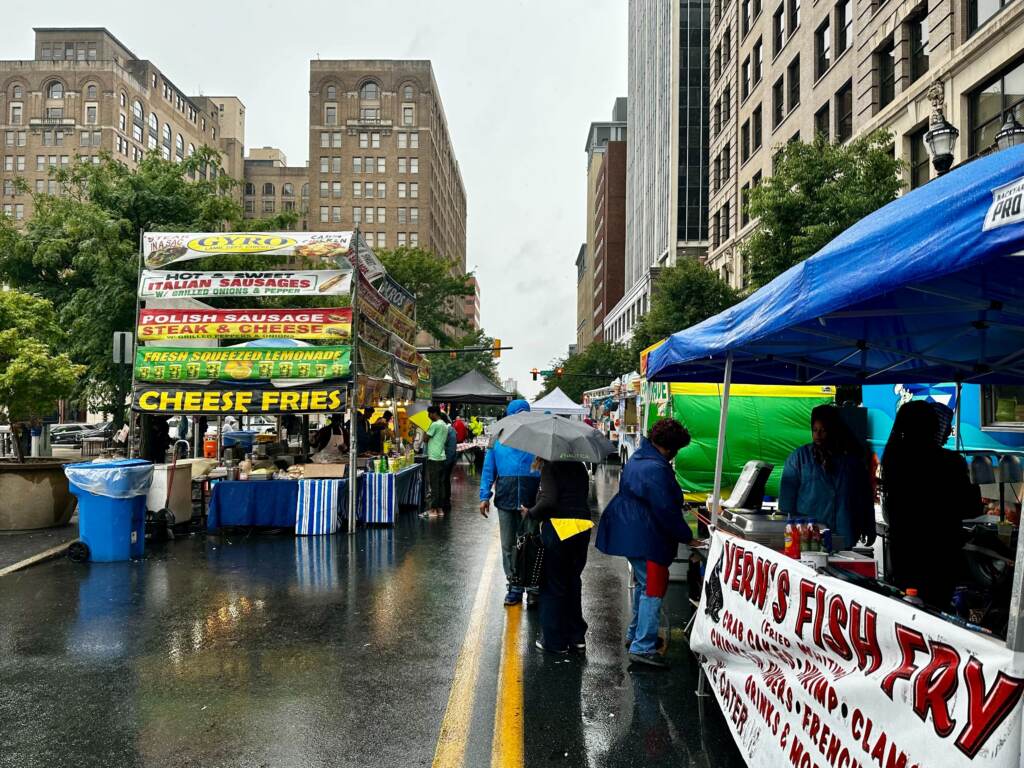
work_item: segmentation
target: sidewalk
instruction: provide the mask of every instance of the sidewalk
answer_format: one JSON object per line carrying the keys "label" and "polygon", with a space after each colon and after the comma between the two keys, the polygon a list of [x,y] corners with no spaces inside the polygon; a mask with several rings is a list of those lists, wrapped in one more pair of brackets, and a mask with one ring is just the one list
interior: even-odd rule
{"label": "sidewalk", "polygon": [[72,541],[78,537],[77,515],[70,524],[62,527],[23,532],[0,532],[0,570],[57,546]]}

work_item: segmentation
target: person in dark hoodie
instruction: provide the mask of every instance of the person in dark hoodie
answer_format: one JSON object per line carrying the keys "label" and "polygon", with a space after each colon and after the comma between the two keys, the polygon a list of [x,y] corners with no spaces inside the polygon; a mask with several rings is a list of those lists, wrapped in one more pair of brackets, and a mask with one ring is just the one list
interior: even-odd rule
{"label": "person in dark hoodie", "polygon": [[578,461],[547,461],[537,457],[532,466],[540,470],[540,487],[535,504],[529,509],[525,505],[520,509],[523,515],[541,523],[541,539],[544,549],[543,571],[540,594],[540,612],[541,634],[534,643],[540,650],[556,653],[566,653],[570,650],[586,651],[585,636],[588,626],[582,615],[582,572],[585,568],[591,535],[590,529],[561,538],[551,520],[570,518],[591,520],[589,500],[590,476],[585,464]]}
{"label": "person in dark hoodie", "polygon": [[658,631],[662,601],[667,591],[669,567],[677,554],[678,544],[691,541],[692,533],[682,514],[684,498],[671,463],[679,450],[690,443],[690,435],[679,421],[665,418],[655,423],[637,451],[623,469],[618,492],[602,514],[598,528],[596,547],[607,555],[626,556],[633,570],[634,582],[631,623],[627,632],[627,643],[630,661],[667,669],[668,663],[657,653]]}
{"label": "person in dark hoodie", "polygon": [[[532,507],[535,502],[540,479],[540,472],[531,468],[534,456],[496,441],[487,451],[481,473],[479,494],[481,515],[488,517],[493,489],[494,505],[497,509],[504,570],[507,582],[507,593],[504,600],[506,606],[520,604],[523,597],[523,588],[512,583],[515,561],[516,540],[521,518],[520,507]],[[518,413],[531,411],[527,400],[514,400],[508,405],[506,414],[510,416]],[[535,598],[532,594],[527,601],[532,603]]]}

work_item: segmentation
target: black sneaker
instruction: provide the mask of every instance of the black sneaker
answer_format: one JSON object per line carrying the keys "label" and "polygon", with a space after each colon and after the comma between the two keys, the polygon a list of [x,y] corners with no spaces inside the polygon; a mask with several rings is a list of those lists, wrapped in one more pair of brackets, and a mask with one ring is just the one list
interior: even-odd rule
{"label": "black sneaker", "polygon": [[670,669],[670,664],[660,655],[656,653],[648,654],[639,654],[631,653],[628,655],[630,662],[645,665],[661,669]]}
{"label": "black sneaker", "polygon": [[555,654],[564,655],[568,653],[568,649],[559,650],[553,649],[546,646],[543,642],[542,638],[538,637],[535,642],[535,647],[540,650]]}
{"label": "black sneaker", "polygon": [[539,604],[539,595],[534,592],[527,592],[527,608],[530,609],[536,608]]}

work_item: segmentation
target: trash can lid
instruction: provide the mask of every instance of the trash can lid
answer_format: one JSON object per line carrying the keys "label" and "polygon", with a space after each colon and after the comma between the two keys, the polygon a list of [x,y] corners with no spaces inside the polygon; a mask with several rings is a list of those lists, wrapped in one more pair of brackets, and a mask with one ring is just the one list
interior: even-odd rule
{"label": "trash can lid", "polygon": [[101,462],[81,462],[64,465],[67,467],[82,469],[109,469],[129,467],[139,467],[153,464],[152,462],[141,459],[115,459]]}

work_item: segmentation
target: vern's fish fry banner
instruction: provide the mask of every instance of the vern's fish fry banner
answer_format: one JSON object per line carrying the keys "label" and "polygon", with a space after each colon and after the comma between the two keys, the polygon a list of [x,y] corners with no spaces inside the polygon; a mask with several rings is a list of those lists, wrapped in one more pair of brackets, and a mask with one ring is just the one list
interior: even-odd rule
{"label": "vern's fish fry banner", "polygon": [[351,338],[352,311],[348,308],[329,309],[250,309],[226,310],[216,309],[198,310],[144,309],[139,312],[138,337],[140,341],[150,341],[180,339],[248,339],[275,338],[347,340]]}
{"label": "vern's fish fry banner", "polygon": [[139,296],[143,298],[201,298],[271,296],[333,296],[349,294],[351,289],[351,272],[336,270],[253,272],[201,272],[144,270],[139,286]]}
{"label": "vern's fish fry banner", "polygon": [[761,545],[715,533],[708,558],[704,591],[691,638],[691,650],[704,656],[704,668],[740,751],[750,768],[778,768],[782,766],[845,768],[1020,768],[1023,682],[1022,663],[1002,642],[953,625],[912,606],[820,573]]}

